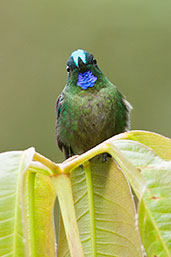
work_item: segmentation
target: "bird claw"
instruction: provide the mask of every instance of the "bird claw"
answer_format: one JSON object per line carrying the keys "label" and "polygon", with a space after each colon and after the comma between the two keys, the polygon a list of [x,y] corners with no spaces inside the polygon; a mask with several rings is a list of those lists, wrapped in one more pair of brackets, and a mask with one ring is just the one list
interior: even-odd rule
{"label": "bird claw", "polygon": [[103,153],[102,156],[102,163],[106,162],[108,158],[111,158],[111,155],[108,153]]}

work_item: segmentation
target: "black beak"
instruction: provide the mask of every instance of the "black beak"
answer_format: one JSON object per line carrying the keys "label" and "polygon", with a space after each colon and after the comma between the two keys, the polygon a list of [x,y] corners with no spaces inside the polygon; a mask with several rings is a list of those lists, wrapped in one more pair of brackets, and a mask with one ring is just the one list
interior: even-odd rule
{"label": "black beak", "polygon": [[84,63],[80,57],[78,59],[78,67],[80,71],[84,71],[88,68],[86,68],[86,64]]}

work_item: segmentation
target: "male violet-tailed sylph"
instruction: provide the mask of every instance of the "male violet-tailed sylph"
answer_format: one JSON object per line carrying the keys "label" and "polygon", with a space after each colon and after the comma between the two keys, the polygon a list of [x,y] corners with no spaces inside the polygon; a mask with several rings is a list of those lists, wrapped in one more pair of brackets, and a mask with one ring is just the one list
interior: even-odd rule
{"label": "male violet-tailed sylph", "polygon": [[67,62],[66,68],[68,75],[66,85],[57,99],[56,106],[56,113],[57,117],[56,128],[56,133],[57,143],[60,149],[65,152],[65,157],[68,158],[73,155],[82,153],[88,150],[107,139],[122,132],[129,130],[130,126],[130,112],[132,108],[130,104],[118,90],[116,86],[109,81],[107,77],[105,77],[98,65],[96,60],[92,54],[79,49],[73,52]]}

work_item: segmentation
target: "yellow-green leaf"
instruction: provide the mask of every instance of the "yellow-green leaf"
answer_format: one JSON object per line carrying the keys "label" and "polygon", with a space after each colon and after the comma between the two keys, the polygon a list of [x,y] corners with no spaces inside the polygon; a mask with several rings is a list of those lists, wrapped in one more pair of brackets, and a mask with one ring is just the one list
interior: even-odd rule
{"label": "yellow-green leaf", "polygon": [[[89,257],[104,256],[119,256],[123,257],[127,256],[136,257],[142,256],[142,253],[139,235],[136,225],[135,207],[134,206],[130,188],[125,177],[114,161],[109,159],[107,162],[103,163],[101,158],[90,161],[90,165],[92,182],[89,179],[82,168],[79,168],[73,171],[71,175],[73,196],[80,236],[85,256]],[[59,257],[70,256],[67,243],[63,243],[66,239],[63,226],[61,226],[60,233],[62,240],[59,240],[59,250],[60,248]],[[93,197],[94,198],[90,199],[91,195],[91,183],[92,183]],[[92,204],[94,201],[94,214],[92,210]]]}
{"label": "yellow-green leaf", "polygon": [[21,210],[21,183],[23,174],[27,169],[33,157],[34,153],[34,149],[32,148],[26,151],[20,151],[8,152],[0,154],[0,256],[25,256],[25,243],[23,231],[22,215]]}
{"label": "yellow-green leaf", "polygon": [[[146,180],[147,186],[146,190],[140,203],[139,212],[139,224],[142,241],[146,251],[148,257],[160,256],[161,257],[170,257],[171,255],[171,189],[171,161],[164,160],[153,151],[150,147],[150,134],[148,137],[148,147],[138,142],[129,140],[118,140],[115,144],[121,151],[124,155],[134,166],[138,168]],[[167,156],[167,148],[165,145],[165,156]],[[152,142],[154,142],[154,135],[152,135]],[[169,141],[166,145],[170,147]],[[142,139],[143,137],[142,133],[141,135]]]}
{"label": "yellow-green leaf", "polygon": [[156,152],[156,154],[165,160],[171,160],[171,140],[168,138],[163,136],[156,133],[146,131],[142,131],[138,130],[139,131],[130,131],[123,134],[123,138],[131,140],[137,141],[149,147]]}
{"label": "yellow-green leaf", "polygon": [[33,147],[25,151],[8,152],[6,153],[0,154],[0,256],[17,257],[23,257],[27,256],[36,257],[55,257],[55,236],[53,228],[53,208],[56,195],[50,177],[38,173],[49,174],[49,169],[40,164],[36,164],[32,161],[35,152]]}

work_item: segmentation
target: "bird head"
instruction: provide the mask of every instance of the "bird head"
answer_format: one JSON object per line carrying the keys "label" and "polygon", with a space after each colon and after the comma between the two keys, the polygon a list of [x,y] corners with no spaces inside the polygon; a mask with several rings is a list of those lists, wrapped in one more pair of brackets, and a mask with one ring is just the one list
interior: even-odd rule
{"label": "bird head", "polygon": [[77,87],[78,86],[82,88],[80,89],[86,90],[86,89],[94,87],[95,84],[98,79],[102,73],[97,64],[97,62],[93,55],[88,53],[83,50],[78,49],[72,53],[67,63],[66,69],[68,73],[68,79],[74,81]]}

